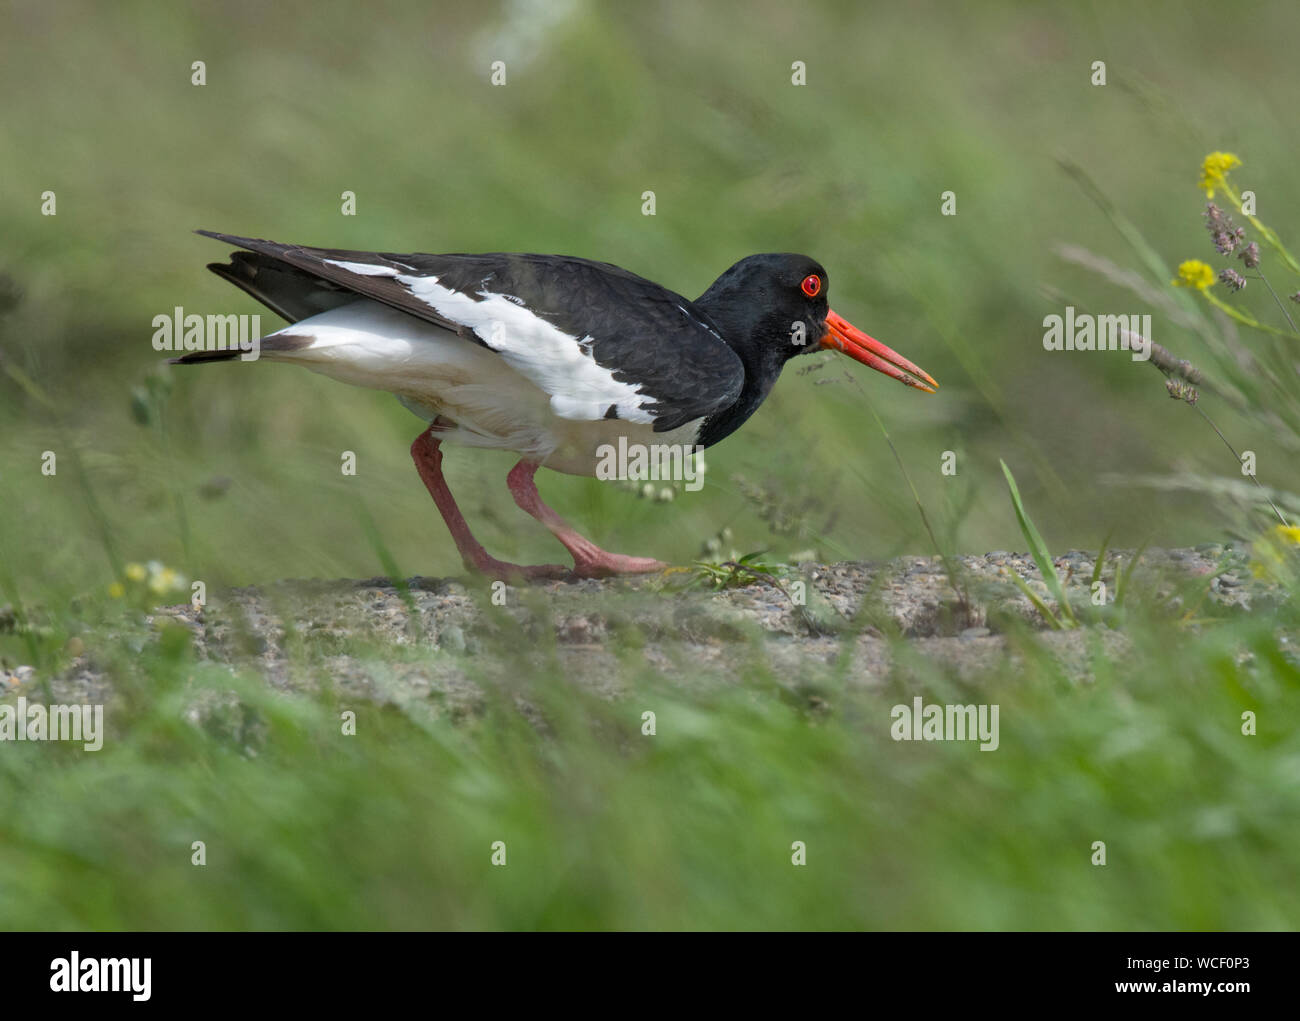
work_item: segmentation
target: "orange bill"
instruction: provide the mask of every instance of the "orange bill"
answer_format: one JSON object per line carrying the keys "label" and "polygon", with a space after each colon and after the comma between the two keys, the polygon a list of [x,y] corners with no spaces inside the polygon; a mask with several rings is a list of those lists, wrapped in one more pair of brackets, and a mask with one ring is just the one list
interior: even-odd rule
{"label": "orange bill", "polygon": [[929,374],[887,346],[859,330],[838,314],[829,311],[826,320],[827,333],[820,340],[821,347],[839,351],[881,373],[928,393],[936,393],[938,384]]}

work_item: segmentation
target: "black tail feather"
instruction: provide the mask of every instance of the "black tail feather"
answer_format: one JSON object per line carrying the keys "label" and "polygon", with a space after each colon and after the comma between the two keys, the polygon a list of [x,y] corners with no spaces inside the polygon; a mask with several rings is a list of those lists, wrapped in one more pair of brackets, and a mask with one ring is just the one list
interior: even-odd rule
{"label": "black tail feather", "polygon": [[197,351],[188,353],[182,356],[168,359],[168,364],[196,364],[210,362],[233,360],[239,358],[242,352],[236,349],[224,351]]}
{"label": "black tail feather", "polygon": [[207,231],[196,231],[201,235],[244,247],[250,250],[231,252],[229,263],[211,263],[206,267],[218,276],[241,289],[290,323],[316,315],[356,300],[360,297],[357,293],[289,263],[280,257],[293,246]]}

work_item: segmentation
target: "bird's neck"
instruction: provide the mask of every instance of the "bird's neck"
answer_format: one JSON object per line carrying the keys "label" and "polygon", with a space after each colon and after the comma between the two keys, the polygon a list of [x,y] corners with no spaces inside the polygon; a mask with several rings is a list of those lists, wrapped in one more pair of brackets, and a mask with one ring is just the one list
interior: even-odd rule
{"label": "bird's neck", "polygon": [[733,404],[709,417],[702,428],[698,442],[705,447],[714,444],[739,428],[757,409],[770,393],[790,355],[789,348],[769,335],[771,326],[752,318],[753,297],[718,293],[712,288],[694,304],[704,311],[717,326],[722,338],[741,360],[744,370],[744,382],[741,392]]}

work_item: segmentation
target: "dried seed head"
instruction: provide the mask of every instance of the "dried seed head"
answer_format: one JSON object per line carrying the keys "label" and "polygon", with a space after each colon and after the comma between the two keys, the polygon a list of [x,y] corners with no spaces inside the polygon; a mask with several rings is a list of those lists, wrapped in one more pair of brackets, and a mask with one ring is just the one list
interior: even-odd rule
{"label": "dried seed head", "polygon": [[1259,266],[1260,262],[1260,253],[1257,243],[1252,242],[1238,253],[1238,257],[1242,259],[1246,268],[1255,268]]}
{"label": "dried seed head", "polygon": [[1206,207],[1204,217],[1215,248],[1221,254],[1230,254],[1237,248],[1245,244],[1245,233],[1244,228],[1236,226],[1231,216],[1211,201]]}
{"label": "dried seed head", "polygon": [[1203,374],[1191,363],[1184,359],[1179,359],[1163,346],[1149,341],[1150,363],[1164,373],[1178,376],[1192,384],[1200,384],[1203,380]]}
{"label": "dried seed head", "polygon": [[1232,269],[1225,269],[1220,272],[1218,279],[1234,292],[1241,290],[1246,286],[1246,279],[1241,275]]}
{"label": "dried seed head", "polygon": [[1168,394],[1172,398],[1186,401],[1190,405],[1195,405],[1199,397],[1198,391],[1188,383],[1172,378],[1167,378],[1165,383]]}

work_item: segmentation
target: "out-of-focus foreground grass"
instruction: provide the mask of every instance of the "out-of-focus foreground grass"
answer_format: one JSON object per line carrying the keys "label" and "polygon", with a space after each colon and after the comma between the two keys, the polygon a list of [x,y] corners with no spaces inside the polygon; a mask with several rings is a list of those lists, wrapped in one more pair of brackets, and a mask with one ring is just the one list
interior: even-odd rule
{"label": "out-of-focus foreground grass", "polygon": [[[1202,420],[1165,398],[1157,374],[1122,355],[1044,352],[1045,284],[1095,312],[1149,312],[1129,293],[1051,255],[1057,241],[1115,254],[1116,231],[1056,160],[1082,165],[1170,263],[1205,251],[1195,167],[1214,148],[1242,152],[1278,233],[1300,237],[1300,207],[1283,199],[1293,165],[1294,5],[1285,1],[1234,8],[1231,34],[1221,5],[997,4],[662,6],[564,4],[332,6],[15,4],[2,15],[0,88],[0,355],[17,375],[0,376],[0,597],[40,624],[0,635],[4,660],[57,668],[73,635],[111,664],[126,706],[103,753],[8,745],[0,756],[0,926],[324,926],[1285,927],[1300,919],[1292,884],[1300,753],[1292,731],[1297,677],[1265,621],[1192,632],[1159,618],[1131,624],[1136,653],[1121,673],[1099,656],[1097,686],[1075,691],[1026,640],[1024,672],[977,696],[916,665],[876,695],[830,689],[828,715],[787,700],[753,662],[712,696],[659,687],[626,658],[638,695],[606,704],[571,689],[556,665],[521,664],[518,674],[549,715],[542,734],[511,713],[511,693],[491,693],[484,718],[458,727],[416,708],[362,711],[357,738],[338,740],[338,705],[269,695],[251,676],[236,680],[245,708],[228,728],[194,729],[178,711],[198,691],[233,681],[194,659],[180,636],[133,638],[106,592],[125,562],[158,559],[217,590],[284,577],[376,575],[385,549],[402,574],[459,573],[454,550],[406,455],[419,423],[390,398],[282,366],[230,364],[160,375],[150,320],[161,312],[266,312],[203,269],[226,250],[189,232],[196,226],[317,245],[405,251],[556,250],[612,261],[694,296],[735,259],[758,250],[806,251],[828,266],[832,307],[936,375],[941,394],[927,399],[842,362],[784,378],[757,417],[710,455],[707,487],[664,506],[592,480],[543,477],[543,495],[606,547],[685,562],[724,525],[740,548],[858,558],[926,551],[926,533],[864,400],[887,422],[943,540],[964,551],[1020,545],[997,461],[1008,460],[1052,548],[1196,543],[1233,523],[1218,496],[1123,489],[1102,477],[1237,471]],[[480,537],[497,556],[550,561],[558,550],[505,494],[506,454],[451,453],[448,475]],[[922,689],[940,700],[1001,702],[1002,750],[889,741],[888,706]],[[1258,459],[1260,478],[1286,484],[1287,449],[1245,417],[1217,407],[1215,422]],[[1202,340],[1156,317],[1153,339],[1196,360]],[[1242,710],[1260,712],[1260,737],[1239,736]],[[639,737],[642,709],[659,712],[660,736]],[[489,867],[491,841],[507,841],[510,866]],[[209,866],[189,865],[191,841],[209,841]],[[1088,865],[1092,841],[1107,841],[1111,865]],[[808,842],[809,867],[788,864],[793,840]],[[15,382],[18,375],[51,397],[51,411]],[[944,450],[957,452],[958,475],[939,474]],[[356,193],[357,216],[340,216],[341,192]],[[496,59],[507,62],[507,86],[488,83]],[[358,475],[340,474],[342,451],[357,453]],[[57,194],[57,216],[40,215],[43,191]],[[795,60],[807,62],[807,86],[790,85]],[[957,216],[939,214],[944,191],[956,193]],[[1108,84],[1090,84],[1095,60],[1107,62]]]}
{"label": "out-of-focus foreground grass", "polygon": [[[763,668],[758,650],[736,647],[744,677],[682,687],[640,669],[635,649],[615,640],[630,693],[608,701],[573,683],[554,654],[519,642],[510,686],[489,682],[483,714],[458,721],[422,700],[380,709],[334,699],[284,698],[257,676],[241,678],[195,661],[179,627],[122,658],[116,674],[125,701],[102,752],[29,744],[5,747],[0,778],[9,800],[0,820],[0,921],[17,928],[712,928],[1227,929],[1294,928],[1300,915],[1294,876],[1300,741],[1292,724],[1300,670],[1278,654],[1267,624],[1186,635],[1153,621],[1134,630],[1136,648],[1121,674],[1098,654],[1096,685],[1080,690],[1026,639],[1021,674],[968,687],[909,659],[882,692],[845,687],[837,669],[804,681],[797,695]],[[929,703],[995,701],[1000,705],[1000,747],[985,753],[969,742],[893,742],[890,708],[919,694]],[[183,718],[184,707],[209,698],[224,706],[198,727]],[[305,656],[292,667],[329,678],[326,660]],[[1241,736],[1241,713],[1257,713],[1258,736]],[[342,736],[342,710],[356,711],[356,736]],[[526,697],[546,723],[527,722],[517,708]],[[644,711],[656,712],[656,735],[642,736]],[[415,661],[447,654],[425,648],[402,653]],[[204,843],[205,865],[192,864],[193,842]],[[795,841],[806,848],[806,865],[792,865]],[[504,866],[491,863],[497,841],[504,846]],[[392,652],[354,650],[384,663]]]}

